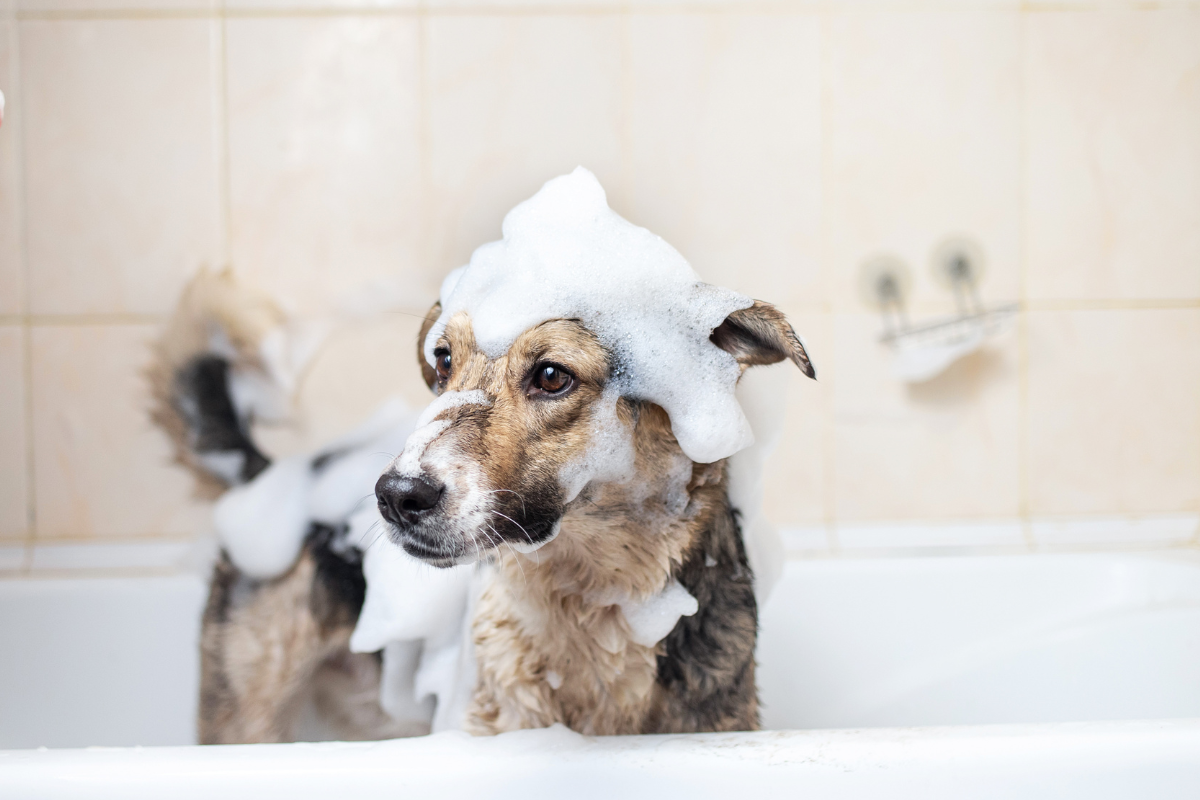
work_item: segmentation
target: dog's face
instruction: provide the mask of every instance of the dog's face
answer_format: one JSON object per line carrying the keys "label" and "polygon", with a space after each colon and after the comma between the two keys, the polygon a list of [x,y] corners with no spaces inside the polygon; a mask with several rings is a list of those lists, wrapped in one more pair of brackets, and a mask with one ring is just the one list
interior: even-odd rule
{"label": "dog's face", "polygon": [[[437,395],[401,454],[380,477],[375,489],[380,512],[390,525],[392,538],[412,555],[440,567],[474,560],[492,549],[505,546],[527,553],[554,538],[565,510],[587,481],[629,479],[620,466],[632,464],[633,406],[610,391],[611,356],[594,334],[576,320],[549,320],[522,333],[502,356],[490,359],[476,345],[470,318],[464,311],[450,319],[435,345],[433,367],[421,355],[422,342],[441,309],[435,305],[418,340],[418,355],[426,381]],[[732,315],[712,334],[713,343],[733,354],[743,366],[791,359],[812,375],[806,352],[780,313],[763,303]]]}
{"label": "dog's face", "polygon": [[434,347],[435,367],[424,371],[438,398],[404,452],[379,480],[376,491],[381,513],[392,526],[394,538],[411,554],[441,567],[459,563],[504,544],[526,552],[552,539],[569,497],[569,466],[585,460],[604,405],[602,401],[610,369],[609,356],[594,335],[576,321],[552,320],[522,333],[503,356],[491,360],[477,348],[469,316],[461,313],[450,321]]}

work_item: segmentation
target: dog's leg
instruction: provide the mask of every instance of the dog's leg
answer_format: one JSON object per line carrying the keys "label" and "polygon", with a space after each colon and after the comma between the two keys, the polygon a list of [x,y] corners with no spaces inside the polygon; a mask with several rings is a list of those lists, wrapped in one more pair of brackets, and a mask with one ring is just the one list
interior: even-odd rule
{"label": "dog's leg", "polygon": [[313,703],[322,724],[340,739],[380,738],[402,734],[378,705],[378,656],[350,653],[347,645],[361,606],[364,588],[360,566],[329,551],[327,530],[318,529],[307,541],[299,561],[285,576],[269,581],[253,581],[240,574],[224,557],[215,569],[202,632],[202,688],[199,722],[200,743],[282,742],[296,740],[301,713],[306,703]]}
{"label": "dog's leg", "polygon": [[202,687],[199,723],[200,743],[290,742],[310,680],[321,663],[348,642],[349,630],[324,630],[310,608],[316,564],[307,549],[296,564],[284,577],[259,583],[246,579],[225,559],[217,566],[202,632]]}

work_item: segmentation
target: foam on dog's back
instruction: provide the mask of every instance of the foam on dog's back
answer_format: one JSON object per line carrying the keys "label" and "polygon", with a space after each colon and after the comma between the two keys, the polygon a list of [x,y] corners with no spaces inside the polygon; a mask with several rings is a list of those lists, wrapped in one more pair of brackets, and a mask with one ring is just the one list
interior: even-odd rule
{"label": "foam on dog's back", "polygon": [[608,207],[604,191],[593,174],[581,167],[572,173],[549,181],[535,196],[514,208],[503,221],[503,239],[477,248],[469,264],[448,276],[441,290],[442,313],[425,341],[425,358],[433,365],[433,347],[449,319],[459,311],[469,312],[478,346],[490,357],[502,356],[521,333],[549,319],[578,319],[594,333],[615,357],[614,387],[620,395],[653,402],[665,408],[682,450],[694,461],[708,463],[730,456],[753,442],[753,435],[734,394],[740,371],[734,357],[712,344],[708,336],[731,312],[751,306],[751,298],[703,283],[683,257],[660,237],[621,218]]}

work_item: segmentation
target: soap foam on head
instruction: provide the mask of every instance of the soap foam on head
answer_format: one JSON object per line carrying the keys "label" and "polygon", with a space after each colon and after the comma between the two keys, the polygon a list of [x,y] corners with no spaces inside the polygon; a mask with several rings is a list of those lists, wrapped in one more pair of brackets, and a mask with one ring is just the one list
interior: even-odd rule
{"label": "soap foam on head", "polygon": [[591,172],[579,166],[573,173],[549,181],[535,196],[514,208],[503,221],[503,239],[477,248],[469,264],[448,275],[441,290],[442,311],[424,343],[425,358],[432,366],[434,346],[450,318],[461,310],[469,313],[478,347],[491,359],[503,355],[522,332],[550,319],[579,319],[614,356],[613,383],[621,396],[657,403],[666,410],[681,448],[694,462],[709,463],[729,456],[754,442],[750,427],[733,394],[741,371],[733,356],[713,345],[708,336],[730,313],[753,305],[747,296],[701,282],[686,260],[660,237],[621,218],[608,207],[604,190]]}

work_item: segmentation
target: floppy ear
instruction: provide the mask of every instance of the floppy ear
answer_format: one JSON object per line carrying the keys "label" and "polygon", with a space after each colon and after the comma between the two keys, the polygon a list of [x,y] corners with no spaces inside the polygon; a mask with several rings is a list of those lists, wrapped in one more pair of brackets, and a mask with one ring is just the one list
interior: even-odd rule
{"label": "floppy ear", "polygon": [[816,379],[815,370],[801,341],[783,315],[772,305],[756,300],[751,307],[731,313],[710,335],[710,340],[718,347],[732,354],[743,367],[776,363],[785,359],[791,359],[808,377]]}
{"label": "floppy ear", "polygon": [[437,380],[437,374],[435,370],[426,360],[424,350],[424,343],[429,332],[441,314],[442,307],[439,299],[431,308],[426,315],[417,338],[417,350],[418,362],[422,371],[422,375],[428,387],[433,390]]}

